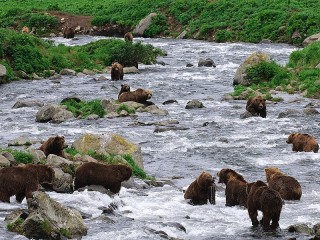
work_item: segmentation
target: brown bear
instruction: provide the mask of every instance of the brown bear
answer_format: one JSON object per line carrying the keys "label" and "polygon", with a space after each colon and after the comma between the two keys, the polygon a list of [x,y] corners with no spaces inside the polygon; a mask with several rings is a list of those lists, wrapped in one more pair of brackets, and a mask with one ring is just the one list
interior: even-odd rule
{"label": "brown bear", "polygon": [[30,31],[28,27],[26,26],[24,26],[21,31],[23,33],[29,33]]}
{"label": "brown bear", "polygon": [[74,38],[75,34],[75,30],[71,27],[66,26],[63,31],[63,37],[68,39],[73,38]]}
{"label": "brown bear", "polygon": [[46,156],[46,158],[49,154],[53,154],[61,157],[66,158],[66,156],[64,152],[63,151],[67,146],[65,143],[65,141],[64,136],[54,136],[56,137],[51,137],[40,146],[39,150],[42,150]]}
{"label": "brown bear", "polygon": [[120,63],[116,62],[114,62],[111,67],[111,80],[123,80],[124,73],[123,71],[123,67]]}
{"label": "brown bear", "polygon": [[126,34],[125,32],[124,39],[126,41],[133,42],[133,36],[131,32],[127,32]]}
{"label": "brown bear", "polygon": [[[247,204],[248,212],[253,226],[258,226],[259,222],[257,218],[258,216],[258,210],[262,211],[263,216],[261,222],[264,230],[275,229],[279,226],[280,214],[281,214],[282,206],[283,202],[279,193],[276,191],[268,187],[265,182],[260,181],[256,181],[258,182],[248,183],[247,186],[248,199]],[[270,221],[273,223],[270,225]]]}
{"label": "brown bear", "polygon": [[79,188],[91,185],[100,185],[108,189],[115,194],[119,192],[121,188],[121,182],[129,179],[132,175],[132,169],[128,166],[116,164],[105,164],[93,162],[83,163],[80,167],[79,166],[76,170],[75,176],[74,185],[75,190],[80,189]]}
{"label": "brown bear", "polygon": [[206,172],[202,172],[198,178],[193,182],[190,184],[185,193],[184,196],[185,199],[190,199],[189,203],[193,205],[200,205],[207,204],[208,199],[211,204],[215,204],[215,195],[216,187],[215,189],[214,179],[210,173]]}
{"label": "brown bear", "polygon": [[268,186],[273,189],[279,192],[283,200],[300,200],[302,193],[301,186],[298,181],[294,178],[290,176],[283,174],[278,168],[274,167],[270,167],[265,169],[266,178],[268,183]]}
{"label": "brown bear", "polygon": [[261,96],[253,96],[255,97],[250,97],[247,102],[246,106],[246,110],[252,114],[254,116],[260,116],[264,118],[266,118],[267,113],[266,112],[266,100]]}
{"label": "brown bear", "polygon": [[291,133],[293,134],[290,134],[286,142],[289,144],[293,143],[292,151],[300,152],[304,151],[305,152],[309,152],[314,151],[312,152],[317,153],[319,150],[319,145],[316,139],[312,136],[308,134],[295,133]]}
{"label": "brown bear", "polygon": [[146,101],[152,97],[152,90],[148,89],[144,89],[138,88],[137,90],[133,91],[131,91],[123,92],[121,87],[120,93],[122,90],[122,92],[123,93],[119,94],[118,99],[120,102],[132,101],[144,104],[150,105],[154,104],[153,103]]}
{"label": "brown bear", "polygon": [[224,183],[226,186],[225,192],[226,198],[226,206],[234,206],[238,205],[242,206],[247,207],[247,197],[246,186],[247,182],[243,177],[243,176],[231,169],[221,169],[217,174],[219,178],[218,184],[219,183]]}
{"label": "brown bear", "polygon": [[0,170],[0,201],[6,202],[10,203],[10,197],[15,195],[17,202],[21,203],[25,196],[27,199],[32,197],[32,192],[39,190],[37,185],[47,183],[51,184],[54,178],[54,171],[51,167],[44,165],[38,164],[29,164],[24,166],[17,166],[4,168]]}
{"label": "brown bear", "polygon": [[123,92],[130,92],[130,85],[126,84],[121,84],[121,88],[119,93],[118,96],[118,101],[120,96]]}

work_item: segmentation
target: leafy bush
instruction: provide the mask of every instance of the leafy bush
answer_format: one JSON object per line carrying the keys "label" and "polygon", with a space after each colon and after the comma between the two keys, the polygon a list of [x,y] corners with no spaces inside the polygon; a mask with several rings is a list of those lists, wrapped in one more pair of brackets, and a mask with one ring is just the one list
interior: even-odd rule
{"label": "leafy bush", "polygon": [[215,39],[218,42],[224,42],[231,41],[232,39],[232,32],[231,32],[227,30],[219,30],[216,32]]}
{"label": "leafy bush", "polygon": [[18,163],[22,163],[26,164],[31,163],[33,162],[33,158],[32,154],[28,153],[24,151],[17,150],[8,148],[7,148],[3,150],[0,150],[0,152],[3,151],[10,152],[13,156],[16,162],[17,161]]}
{"label": "leafy bush", "polygon": [[264,61],[260,63],[252,66],[247,69],[246,72],[247,76],[246,76],[252,83],[257,84],[261,83],[262,82],[267,82],[273,79],[274,76],[276,75],[280,68],[275,62],[268,62]]}
{"label": "leafy bush", "polygon": [[101,104],[101,101],[98,99],[88,101],[84,101],[78,102],[73,99],[69,99],[61,104],[67,106],[67,110],[72,112],[76,118],[77,117],[80,116],[81,118],[85,118],[90,115],[93,114],[95,114],[99,116],[100,117],[104,117],[105,113],[106,113],[104,109]]}
{"label": "leafy bush", "polygon": [[167,20],[167,19],[164,15],[160,14],[157,15],[157,16],[153,18],[151,24],[146,30],[144,33],[145,36],[148,37],[153,37],[158,35],[164,32],[168,29]]}

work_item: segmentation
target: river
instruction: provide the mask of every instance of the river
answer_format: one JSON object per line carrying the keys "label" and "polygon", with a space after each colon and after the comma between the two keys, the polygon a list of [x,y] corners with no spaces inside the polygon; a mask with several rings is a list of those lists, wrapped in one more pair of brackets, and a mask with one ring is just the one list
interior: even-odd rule
{"label": "river", "polygon": [[[74,192],[73,194],[49,193],[52,198],[67,206],[73,207],[89,215],[85,221],[89,228],[88,235],[82,238],[86,240],[121,239],[163,239],[160,234],[164,232],[170,237],[177,239],[203,240],[208,239],[287,239],[294,236],[300,239],[309,239],[306,235],[290,233],[286,230],[291,224],[304,223],[311,225],[320,222],[320,161],[319,153],[291,152],[292,145],[286,143],[287,136],[294,131],[312,134],[319,140],[320,132],[320,118],[316,115],[304,115],[287,118],[278,118],[279,113],[291,109],[302,111],[307,104],[316,101],[299,96],[278,92],[276,97],[282,97],[285,101],[275,104],[271,103],[267,105],[267,118],[254,118],[240,119],[240,114],[244,112],[246,101],[238,100],[225,101],[222,96],[233,91],[233,76],[238,66],[255,51],[266,51],[278,64],[287,64],[289,54],[296,49],[291,45],[277,44],[219,43],[190,40],[160,39],[133,39],[149,43],[167,51],[167,56],[159,58],[166,65],[139,65],[140,74],[126,74],[123,81],[105,81],[97,80],[100,75],[110,78],[109,74],[100,74],[98,76],[64,77],[58,81],[47,80],[26,80],[0,85],[0,147],[6,147],[8,143],[20,136],[25,135],[32,139],[43,140],[56,134],[64,135],[68,144],[72,143],[77,137],[86,132],[100,134],[108,132],[118,133],[131,141],[141,145],[146,173],[159,179],[171,179],[174,184],[137,190],[122,188],[118,196],[112,198],[97,192]],[[218,184],[216,196],[216,205],[191,206],[184,201],[182,189],[187,187],[202,171],[207,171],[214,175],[222,168],[231,168],[242,174],[247,181],[265,180],[264,168],[272,166],[278,167],[285,173],[295,177],[301,184],[303,193],[301,201],[286,201],[281,214],[279,230],[271,233],[253,229],[246,209],[239,207],[225,207],[224,185]],[[36,107],[29,108],[11,109],[15,102],[20,99],[36,99],[48,103],[58,103],[65,97],[75,94],[86,100],[98,98],[117,98],[121,83],[130,83],[132,90],[140,87],[153,89],[153,96],[151,100],[161,108],[169,111],[168,116],[156,116],[146,113],[139,113],[137,118],[126,118],[90,120],[75,120],[57,124],[35,122]],[[13,200],[10,204],[0,202],[0,239],[26,239],[8,231],[3,223],[5,215],[14,209],[22,207],[26,208],[26,200],[20,205]],[[137,126],[135,122],[154,122],[178,120],[177,126],[187,130],[170,131],[155,133],[155,126]],[[79,36],[78,40],[55,38],[55,42],[70,45],[84,44],[101,37]],[[118,206],[113,215],[102,218],[100,207],[107,207],[111,202]],[[217,68],[197,67],[199,58],[212,58]],[[206,108],[196,109],[185,109],[187,102],[193,99],[199,99]],[[177,103],[162,105],[163,101],[175,99]],[[192,63],[194,67],[186,67],[186,63]],[[185,231],[177,226],[184,226]]]}

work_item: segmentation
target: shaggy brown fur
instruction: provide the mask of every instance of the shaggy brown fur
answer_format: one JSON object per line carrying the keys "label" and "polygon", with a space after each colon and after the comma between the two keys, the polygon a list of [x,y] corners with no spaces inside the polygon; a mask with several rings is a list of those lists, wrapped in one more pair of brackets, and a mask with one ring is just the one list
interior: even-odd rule
{"label": "shaggy brown fur", "polygon": [[194,205],[200,205],[207,204],[208,199],[211,204],[215,204],[215,188],[214,179],[210,173],[206,172],[202,172],[198,178],[193,182],[190,184],[185,193],[184,196],[185,199],[190,199],[190,203]]}
{"label": "shaggy brown fur", "polygon": [[267,113],[266,112],[266,100],[261,96],[258,96],[254,97],[250,97],[247,102],[246,106],[246,110],[252,114],[254,116],[260,116],[264,118],[266,118]]}
{"label": "shaggy brown fur", "polygon": [[123,67],[120,63],[116,62],[114,62],[111,67],[111,80],[123,80],[124,73],[123,71]]}
{"label": "shaggy brown fur", "polygon": [[308,134],[295,133],[291,133],[293,134],[290,134],[286,142],[289,144],[293,143],[292,151],[301,152],[312,152],[317,153],[319,150],[319,145],[316,139],[312,136]]}
{"label": "shaggy brown fur", "polygon": [[88,162],[83,164],[79,167],[76,170],[75,176],[74,185],[75,190],[80,189],[79,188],[91,185],[100,185],[108,189],[114,193],[118,193],[121,188],[121,182],[129,179],[132,175],[132,169],[129,167],[124,165],[110,164],[105,164],[92,162]]}
{"label": "shaggy brown fur", "polygon": [[66,158],[66,156],[63,151],[67,146],[65,143],[65,141],[64,136],[60,137],[61,136],[54,136],[56,137],[51,137],[40,146],[39,150],[42,150],[46,156],[46,158],[49,154],[53,154],[61,157]]}
{"label": "shaggy brown fur", "polygon": [[74,38],[75,34],[75,30],[71,27],[66,26],[63,31],[63,37],[68,39],[73,38]]}
{"label": "shaggy brown fur", "polygon": [[246,187],[247,181],[243,178],[244,177],[231,169],[222,169],[221,171],[217,173],[219,179],[218,183],[224,183],[226,186],[225,192],[226,198],[226,206],[234,206],[238,205],[242,206],[247,207],[247,196]]}
{"label": "shaggy brown fur", "polygon": [[120,95],[124,92],[130,92],[130,85],[126,84],[121,84],[121,88],[119,93],[118,96],[118,101],[120,97]]}
{"label": "shaggy brown fur", "polygon": [[[263,215],[261,222],[263,225],[264,230],[272,229],[276,229],[279,225],[280,216],[282,208],[283,203],[280,194],[276,191],[268,187],[265,182],[260,181],[255,182],[247,184],[248,201],[247,203],[249,216],[252,222],[252,226],[256,226],[260,223],[257,218],[258,216],[258,210],[262,211]],[[270,221],[273,223],[270,225]]]}
{"label": "shaggy brown fur", "polygon": [[24,26],[21,31],[23,33],[29,33],[30,31],[28,27],[26,26]]}
{"label": "shaggy brown fur", "polygon": [[268,183],[269,187],[279,192],[281,196],[284,200],[300,200],[302,193],[301,186],[298,181],[294,178],[290,176],[283,174],[278,168],[274,167],[270,167],[265,169],[266,178]]}
{"label": "shaggy brown fur", "polygon": [[152,97],[152,90],[146,89],[142,89],[140,88],[134,91],[124,92],[123,92],[120,94],[118,100],[121,102],[132,101],[145,104],[149,102],[146,101]]}
{"label": "shaggy brown fur", "polygon": [[6,202],[10,202],[10,197],[14,195],[16,196],[16,200],[21,203],[25,196],[27,199],[32,197],[32,192],[37,191],[39,184],[48,183],[52,183],[54,176],[54,171],[50,166],[31,164],[27,164],[29,165],[23,166],[8,167],[0,170],[0,201]]}
{"label": "shaggy brown fur", "polygon": [[133,36],[131,32],[127,32],[124,36],[125,41],[128,41],[133,42]]}

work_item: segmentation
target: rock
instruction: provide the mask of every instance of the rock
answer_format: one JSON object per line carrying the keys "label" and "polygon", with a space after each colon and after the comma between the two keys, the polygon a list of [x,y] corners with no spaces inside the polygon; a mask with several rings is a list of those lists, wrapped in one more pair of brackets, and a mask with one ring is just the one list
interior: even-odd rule
{"label": "rock", "polygon": [[304,45],[302,46],[306,46],[314,42],[319,41],[320,41],[320,33],[319,33],[312,35],[308,37],[304,40],[302,44]]}
{"label": "rock", "polygon": [[132,155],[136,163],[139,167],[143,169],[143,160],[141,150],[141,146],[137,144],[131,143],[121,136],[117,134],[109,134],[101,135],[86,133],[75,140],[71,147],[75,148],[79,152],[85,154],[90,150],[97,151],[97,152],[113,154],[117,155],[128,154]]}
{"label": "rock", "polygon": [[253,116],[250,112],[246,111],[240,115],[240,119],[245,119],[250,117],[254,117]]}
{"label": "rock", "polygon": [[147,112],[152,114],[155,115],[163,116],[168,115],[168,111],[163,109],[161,109],[157,106],[156,105],[152,105],[150,106],[149,106],[143,109],[139,109],[139,111]]}
{"label": "rock", "polygon": [[44,106],[44,103],[42,101],[38,100],[18,100],[14,105],[12,108],[16,108],[31,107],[40,107]]}
{"label": "rock", "polygon": [[53,200],[44,192],[37,191],[33,193],[33,198],[28,200],[28,212],[14,212],[12,216],[7,216],[5,220],[7,224],[14,225],[12,231],[16,231],[20,234],[25,236],[30,239],[56,239],[75,238],[79,239],[87,234],[87,228],[83,220],[81,215],[77,210],[68,208]]}
{"label": "rock", "polygon": [[154,131],[154,133],[159,133],[169,131],[185,130],[189,130],[191,128],[183,127],[170,126],[166,127],[159,127],[157,126]]}
{"label": "rock", "polygon": [[150,14],[140,21],[138,25],[137,25],[133,31],[133,35],[138,36],[143,36],[145,31],[149,26],[151,24],[152,20],[156,15],[157,17],[157,13],[150,13]]}
{"label": "rock", "polygon": [[15,139],[11,142],[8,143],[8,146],[28,146],[32,145],[32,142],[29,137],[25,136],[21,136]]}
{"label": "rock", "polygon": [[11,154],[13,153],[7,152],[3,151],[5,152],[1,152],[0,155],[1,156],[5,157],[8,161],[9,160],[11,166],[14,165],[15,165],[16,161],[13,155]]}
{"label": "rock", "polygon": [[41,162],[46,159],[46,157],[43,151],[35,149],[31,147],[30,146],[27,150],[28,153],[32,154],[33,158],[33,163],[35,163],[36,164]]}
{"label": "rock", "polygon": [[1,64],[0,65],[0,78],[6,76],[7,75],[7,71],[5,66]]}
{"label": "rock", "polygon": [[93,75],[96,73],[94,71],[86,69],[85,68],[82,72],[83,74],[88,75]]}
{"label": "rock", "polygon": [[314,234],[313,233],[313,230],[305,224],[295,224],[297,225],[293,225],[289,226],[288,231],[289,232],[293,232],[304,233],[310,235]]}
{"label": "rock", "polygon": [[76,76],[76,72],[74,70],[65,68],[66,69],[62,69],[60,72],[60,75],[63,75]]}
{"label": "rock", "polygon": [[149,185],[149,186],[160,187],[164,187],[162,186],[167,185],[174,186],[173,182],[169,179],[159,179],[155,180],[145,180],[145,183]]}
{"label": "rock", "polygon": [[313,228],[315,235],[317,238],[320,238],[320,223],[318,223],[314,225]]}
{"label": "rock", "polygon": [[73,191],[73,178],[71,174],[67,173],[66,173],[59,168],[54,168],[55,176],[52,185],[53,190],[60,193],[72,193]]}
{"label": "rock", "polygon": [[[60,169],[64,170],[63,168],[67,167],[65,166],[69,166],[73,167],[74,165],[75,164],[71,161],[61,157],[53,154],[49,154],[47,158],[47,165],[48,165],[54,168],[62,168]],[[66,172],[65,170],[64,172]]]}
{"label": "rock", "polygon": [[136,74],[140,73],[138,69],[134,66],[130,66],[132,67],[124,67],[123,70],[124,74]]}
{"label": "rock", "polygon": [[105,99],[101,100],[101,104],[104,109],[105,109],[106,113],[109,113],[114,112],[119,108],[120,104],[121,103],[119,103],[114,99],[112,98],[108,100]]}
{"label": "rock", "polygon": [[37,80],[43,79],[35,73],[32,73],[32,79]]}
{"label": "rock", "polygon": [[60,123],[69,119],[73,118],[73,116],[72,112],[68,111],[61,106],[59,105],[52,104],[48,104],[44,106],[37,112],[36,117],[36,121],[39,122],[47,122],[51,121],[55,123]]}
{"label": "rock", "polygon": [[176,103],[178,103],[177,100],[172,99],[168,99],[170,100],[167,100],[161,104],[166,105]]}
{"label": "rock", "polygon": [[[55,74],[52,76],[48,78],[51,80],[56,80],[61,78],[61,75],[59,74]],[[59,83],[61,82],[57,82],[57,81],[54,83]]]}
{"label": "rock", "polygon": [[198,67],[204,67],[202,66],[207,67],[216,67],[215,63],[214,62],[211,58],[206,58],[208,59],[200,59],[198,62]]}
{"label": "rock", "polygon": [[176,38],[177,39],[181,39],[185,38],[185,37],[188,32],[189,31],[185,30],[181,32]]}
{"label": "rock", "polygon": [[186,67],[193,67],[194,65],[190,63],[188,63],[187,62]]}
{"label": "rock", "polygon": [[315,108],[307,108],[303,110],[304,114],[309,115],[314,115],[319,114],[319,110],[318,112]]}
{"label": "rock", "polygon": [[80,192],[87,190],[88,191],[96,191],[101,193],[106,194],[111,197],[112,196],[115,194],[111,192],[111,191],[100,185],[88,185],[90,186],[86,186],[78,189],[76,190]]}
{"label": "rock", "polygon": [[[320,69],[320,62],[319,65],[318,63],[316,67],[314,68],[319,69]],[[320,84],[319,82],[318,84]]]}
{"label": "rock", "polygon": [[7,158],[2,155],[0,155],[0,168],[7,167],[11,166],[10,165],[10,162]]}
{"label": "rock", "polygon": [[185,108],[188,109],[200,108],[204,108],[204,107],[203,103],[198,100],[192,99],[194,100],[189,101],[186,106]]}
{"label": "rock", "polygon": [[96,120],[100,118],[97,114],[91,114],[87,116],[86,119],[89,120]]}
{"label": "rock", "polygon": [[251,85],[251,83],[249,79],[246,79],[246,70],[250,67],[257,64],[262,63],[260,62],[265,61],[270,62],[270,56],[266,53],[260,52],[256,52],[251,55],[240,65],[236,71],[235,75],[233,79],[233,85],[241,84],[242,85],[247,86]]}
{"label": "rock", "polygon": [[289,109],[285,111],[280,113],[278,116],[278,118],[282,118],[293,117],[297,117],[302,115],[300,111],[293,109]]}
{"label": "rock", "polygon": [[258,43],[263,44],[270,44],[273,42],[269,39],[263,39]]}

